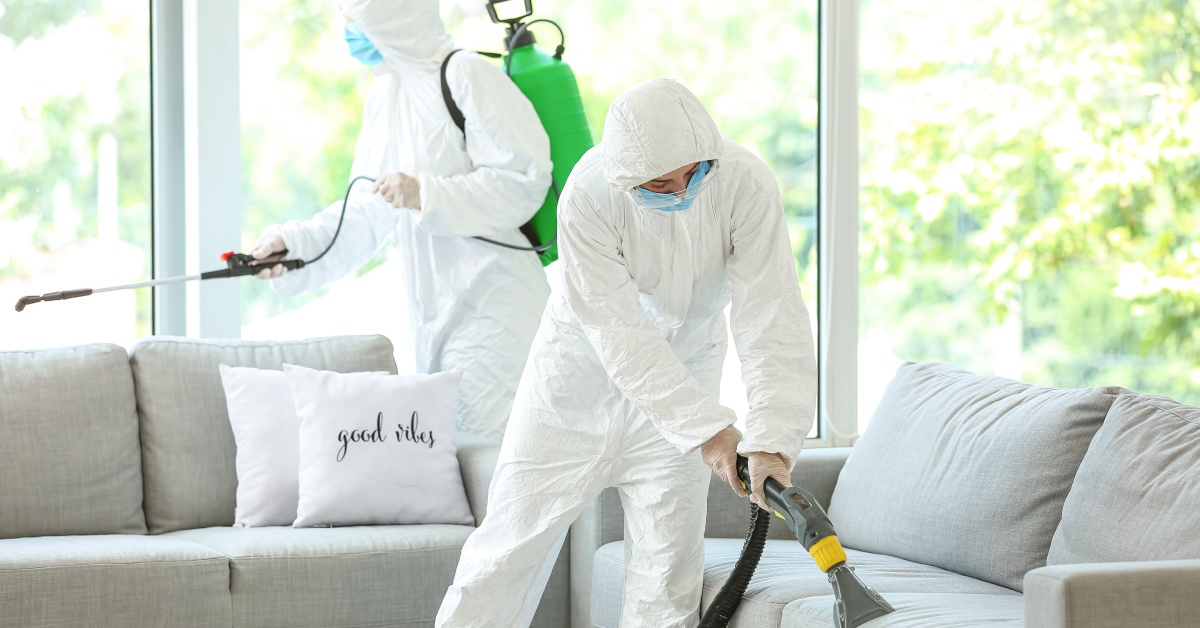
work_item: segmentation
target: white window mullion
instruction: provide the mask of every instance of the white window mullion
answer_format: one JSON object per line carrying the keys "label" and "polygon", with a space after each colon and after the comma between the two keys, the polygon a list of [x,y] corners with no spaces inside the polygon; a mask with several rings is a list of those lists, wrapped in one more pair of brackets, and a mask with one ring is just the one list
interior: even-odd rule
{"label": "white window mullion", "polygon": [[[238,0],[183,0],[184,154],[186,261],[186,273],[193,274],[221,267],[220,253],[240,247],[241,217],[241,169],[240,144]],[[241,324],[240,290],[238,280],[212,280],[187,284],[187,336],[196,337],[235,338],[240,336]]]}
{"label": "white window mullion", "polygon": [[851,446],[857,437],[858,255],[858,0],[821,0],[821,95],[819,124],[821,176],[820,197],[820,292],[819,333],[821,385],[821,418],[825,427],[820,444],[835,446]]}
{"label": "white window mullion", "polygon": [[[151,0],[152,36],[152,145],[154,248],[153,277],[157,279],[186,274],[184,194],[183,48],[183,0]],[[185,286],[176,284],[154,288],[154,333],[160,335],[186,335]]]}

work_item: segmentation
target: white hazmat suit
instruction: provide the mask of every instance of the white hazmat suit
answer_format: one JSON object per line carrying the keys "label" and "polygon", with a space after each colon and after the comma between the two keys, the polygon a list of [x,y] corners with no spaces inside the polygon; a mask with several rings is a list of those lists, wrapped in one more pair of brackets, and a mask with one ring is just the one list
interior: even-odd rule
{"label": "white hazmat suit", "polygon": [[[448,113],[440,87],[440,66],[455,47],[439,16],[437,0],[345,0],[343,12],[374,44],[383,57],[367,97],[351,175],[376,178],[399,170],[419,180],[420,210],[397,208],[370,192],[369,181],[356,184],[337,243],[324,258],[300,271],[288,273],[272,282],[275,291],[290,296],[322,285],[353,271],[376,253],[390,237],[404,259],[417,372],[463,371],[460,429],[497,439],[502,437],[521,372],[549,291],[544,271],[535,253],[507,249],[472,238],[482,236],[520,246],[530,245],[517,229],[531,218],[543,202],[551,181],[549,140],[530,102],[494,63],[466,50],[453,56],[446,71],[452,96],[466,119],[465,138]],[[342,204],[339,200],[311,220],[291,222],[268,229],[263,238],[280,234],[292,257],[310,259],[320,253],[333,238]]]}
{"label": "white hazmat suit", "polygon": [[[721,137],[713,120],[690,91],[674,81],[655,79],[624,93],[610,108],[601,144],[582,157],[568,181],[559,206],[560,285],[556,282],[522,379],[490,491],[487,516],[465,545],[454,582],[438,614],[438,627],[526,626],[531,619],[554,558],[552,551],[580,511],[607,486],[618,486],[626,518],[626,562],[622,627],[686,627],[697,625],[703,572],[703,538],[709,472],[696,449],[736,420],[735,413],[717,402],[727,334],[724,310],[732,298],[732,328],[750,406],[739,452],[780,452],[790,468],[815,418],[816,372],[810,323],[798,284],[778,186],[766,165],[745,148]],[[715,177],[686,211],[665,212],[636,207],[629,190],[665,173],[701,160],[720,160]]]}

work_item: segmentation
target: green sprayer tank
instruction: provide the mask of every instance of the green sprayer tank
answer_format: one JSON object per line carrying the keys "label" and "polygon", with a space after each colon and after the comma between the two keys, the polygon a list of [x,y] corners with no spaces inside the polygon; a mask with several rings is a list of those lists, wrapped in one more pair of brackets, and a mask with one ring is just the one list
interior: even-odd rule
{"label": "green sprayer tank", "polygon": [[[594,145],[574,72],[562,58],[564,47],[561,42],[553,56],[533,46],[536,40],[527,27],[540,22],[558,25],[548,20],[537,19],[523,24],[523,19],[532,15],[532,0],[525,0],[525,15],[516,18],[500,19],[494,5],[507,0],[489,0],[488,9],[492,22],[508,24],[504,67],[513,82],[532,104],[549,138],[554,181],[543,204],[530,223],[540,242],[534,245],[556,242],[558,196],[572,169],[586,151]],[[558,250],[555,244],[539,254],[543,265],[548,265],[558,258]]]}

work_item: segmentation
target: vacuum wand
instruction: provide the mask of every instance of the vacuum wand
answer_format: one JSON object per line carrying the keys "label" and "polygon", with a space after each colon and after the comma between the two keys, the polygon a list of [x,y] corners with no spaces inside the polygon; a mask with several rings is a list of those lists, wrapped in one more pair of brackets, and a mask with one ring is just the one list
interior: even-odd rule
{"label": "vacuum wand", "polygon": [[17,312],[23,311],[27,305],[45,301],[57,301],[82,297],[99,293],[156,286],[200,280],[237,277],[255,274],[266,268],[281,264],[290,271],[305,267],[305,261],[298,259],[290,260],[284,259],[289,251],[283,250],[262,259],[254,259],[250,254],[227,252],[221,256],[226,263],[226,268],[194,275],[175,277],[94,289],[90,288],[75,289],[21,297],[15,307]]}

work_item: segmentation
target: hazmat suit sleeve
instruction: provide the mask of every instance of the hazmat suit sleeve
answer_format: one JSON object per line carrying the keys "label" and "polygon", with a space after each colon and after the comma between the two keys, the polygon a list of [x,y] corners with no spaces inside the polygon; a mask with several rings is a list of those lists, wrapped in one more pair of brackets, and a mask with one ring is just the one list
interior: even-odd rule
{"label": "hazmat suit sleeve", "polygon": [[676,355],[663,335],[644,315],[641,309],[638,290],[621,252],[618,234],[611,221],[600,215],[597,204],[574,187],[566,193],[560,206],[559,243],[564,288],[569,306],[579,320],[590,344],[597,353],[608,375],[621,391],[647,415],[667,441],[686,453],[698,447],[719,431],[735,422],[737,416],[731,409],[721,406],[716,398],[699,384]]}
{"label": "hazmat suit sleeve", "polygon": [[448,176],[425,173],[419,175],[421,210],[418,215],[419,224],[427,232],[440,235],[478,236],[503,236],[511,233],[529,220],[543,204],[551,182],[550,141],[532,105],[504,72],[478,55],[462,52],[452,58],[447,70],[447,79],[452,96],[465,118],[465,146],[474,169],[470,172]]}
{"label": "hazmat suit sleeve", "polygon": [[[355,183],[348,203],[345,218],[333,246],[324,257],[300,270],[287,272],[281,277],[271,281],[272,288],[281,295],[291,296],[311,290],[336,280],[355,270],[369,259],[384,245],[395,228],[398,217],[396,211],[378,196],[370,194],[371,181],[360,180]],[[310,260],[320,254],[333,239],[337,229],[343,203],[339,200],[309,220],[288,222],[269,229],[264,235],[278,234],[282,236],[290,257]]]}
{"label": "hazmat suit sleeve", "polygon": [[754,176],[743,177],[732,217],[731,234],[732,254],[726,263],[733,290],[730,317],[732,337],[741,361],[749,408],[739,453],[764,452],[781,454],[790,468],[816,418],[817,375],[811,323],[798,283],[780,195],[774,178],[764,165],[756,164]]}

